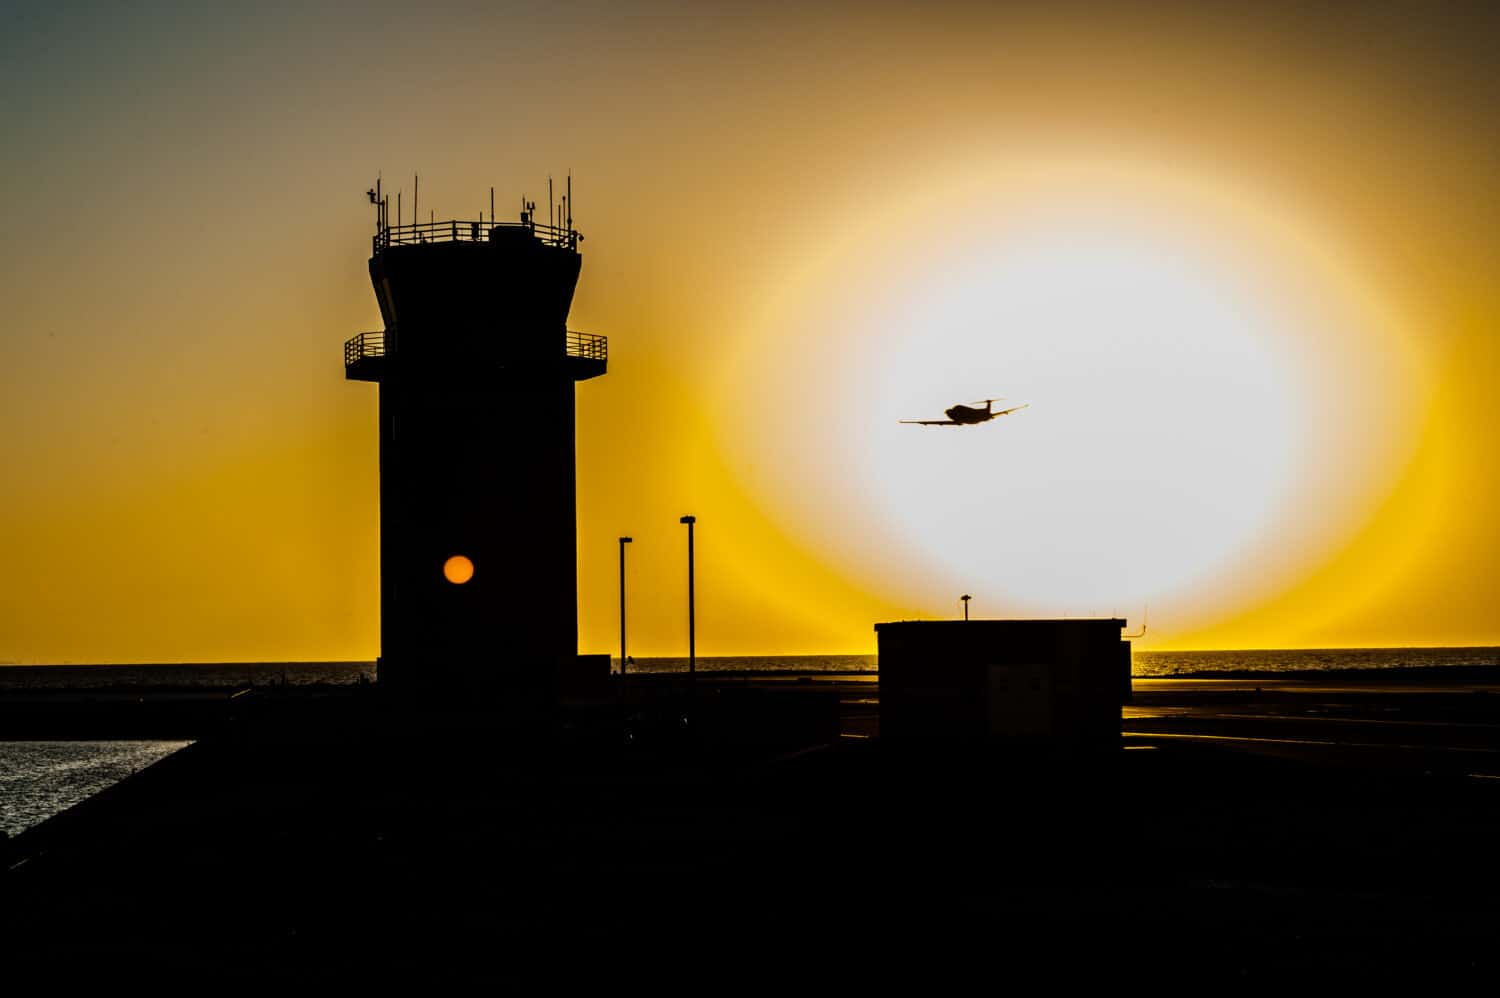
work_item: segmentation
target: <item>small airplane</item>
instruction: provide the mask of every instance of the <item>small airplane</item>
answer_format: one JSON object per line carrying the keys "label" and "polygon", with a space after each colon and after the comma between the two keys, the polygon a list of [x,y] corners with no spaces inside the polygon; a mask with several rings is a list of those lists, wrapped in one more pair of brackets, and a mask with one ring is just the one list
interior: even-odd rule
{"label": "small airplane", "polygon": [[959,404],[945,410],[946,419],[938,420],[899,420],[905,424],[936,426],[950,426],[973,425],[989,421],[997,417],[1009,414],[1028,407],[1029,403],[1000,410],[993,410],[992,403],[1004,399],[987,399],[968,405]]}

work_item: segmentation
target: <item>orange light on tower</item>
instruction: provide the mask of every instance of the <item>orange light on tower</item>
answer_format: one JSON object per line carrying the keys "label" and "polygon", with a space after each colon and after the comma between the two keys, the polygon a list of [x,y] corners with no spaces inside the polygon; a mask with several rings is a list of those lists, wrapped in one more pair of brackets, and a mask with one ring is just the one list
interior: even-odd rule
{"label": "orange light on tower", "polygon": [[448,582],[457,585],[461,585],[470,581],[474,574],[474,566],[472,560],[463,555],[453,555],[446,560],[443,567],[443,573]]}

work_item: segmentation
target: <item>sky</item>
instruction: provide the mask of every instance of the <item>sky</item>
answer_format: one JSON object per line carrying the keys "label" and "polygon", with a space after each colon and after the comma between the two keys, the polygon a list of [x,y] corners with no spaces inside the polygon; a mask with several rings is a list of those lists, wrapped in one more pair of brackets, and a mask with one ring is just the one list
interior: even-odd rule
{"label": "sky", "polygon": [[[381,323],[367,275],[373,181],[407,192],[420,171],[422,214],[471,220],[494,196],[504,211],[571,171],[585,263],[569,327],[610,337],[610,374],[577,390],[580,651],[617,648],[616,537],[630,533],[631,654],[686,653],[686,541],[678,516],[697,515],[697,651],[705,655],[873,652],[875,621],[956,615],[964,592],[976,616],[1115,614],[1149,626],[1140,648],[1205,648],[1500,644],[1500,475],[1490,438],[1500,377],[1500,79],[1491,54],[1498,18],[1481,4],[1059,4],[272,5],[228,13],[187,5],[15,5],[0,47],[0,161],[10,235],[0,245],[0,475],[0,663],[372,659],[378,654],[376,388],[342,380],[341,342]],[[1030,408],[977,428],[899,424],[993,395]]]}

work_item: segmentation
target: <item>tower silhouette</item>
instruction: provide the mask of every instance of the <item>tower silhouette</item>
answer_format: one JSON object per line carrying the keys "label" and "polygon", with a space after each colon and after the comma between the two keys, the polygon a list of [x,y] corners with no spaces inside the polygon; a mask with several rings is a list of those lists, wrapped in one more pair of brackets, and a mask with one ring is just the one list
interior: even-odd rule
{"label": "tower silhouette", "polygon": [[345,378],[379,384],[381,654],[376,671],[381,687],[413,694],[492,694],[518,704],[550,698],[558,669],[577,656],[577,606],[574,383],[606,373],[606,338],[568,331],[566,324],[581,266],[578,232],[572,227],[570,186],[554,222],[538,223],[534,203],[524,202],[518,222],[436,221],[389,224],[389,198],[372,189],[378,219],[369,270],[385,329],[352,337],[345,345]]}

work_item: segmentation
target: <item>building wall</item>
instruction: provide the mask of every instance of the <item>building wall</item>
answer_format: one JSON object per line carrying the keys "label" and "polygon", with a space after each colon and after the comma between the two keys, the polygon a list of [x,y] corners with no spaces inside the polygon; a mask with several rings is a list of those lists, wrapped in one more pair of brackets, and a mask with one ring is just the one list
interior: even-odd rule
{"label": "building wall", "polygon": [[929,621],[878,624],[882,738],[927,740],[974,739],[994,737],[1079,742],[1118,740],[1120,729],[1120,705],[1128,696],[1129,643],[1121,640],[1123,620]]}

